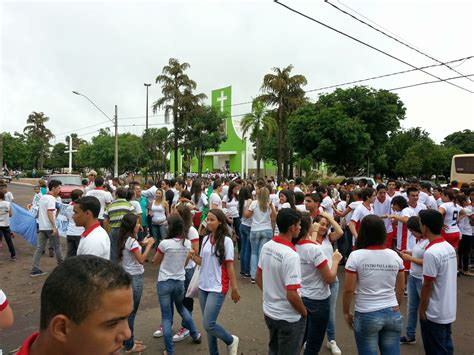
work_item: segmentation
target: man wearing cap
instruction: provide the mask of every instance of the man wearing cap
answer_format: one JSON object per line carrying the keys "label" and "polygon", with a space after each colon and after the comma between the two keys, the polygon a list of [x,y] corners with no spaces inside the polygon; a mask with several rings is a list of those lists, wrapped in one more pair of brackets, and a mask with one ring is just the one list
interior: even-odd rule
{"label": "man wearing cap", "polygon": [[94,170],[90,170],[89,174],[88,175],[88,182],[85,188],[85,193],[86,193],[91,190],[92,190],[96,187],[95,184],[95,179],[97,176],[97,172]]}

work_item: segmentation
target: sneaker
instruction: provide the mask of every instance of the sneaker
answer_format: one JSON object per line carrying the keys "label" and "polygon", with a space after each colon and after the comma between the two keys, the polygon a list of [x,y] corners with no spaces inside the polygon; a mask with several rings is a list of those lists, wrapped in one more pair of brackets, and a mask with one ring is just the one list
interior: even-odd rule
{"label": "sneaker", "polygon": [[232,334],[233,340],[232,344],[228,345],[227,348],[228,355],[237,355],[238,347],[239,343],[239,339],[237,336],[233,335]]}
{"label": "sneaker", "polygon": [[183,327],[181,327],[177,333],[173,336],[173,342],[178,342],[184,339],[190,335],[190,331],[187,329]]}
{"label": "sneaker", "polygon": [[153,333],[153,337],[158,338],[163,337],[163,328],[160,324],[160,328]]}
{"label": "sneaker", "polygon": [[41,276],[47,274],[47,272],[43,272],[42,270],[38,269],[33,269],[30,274],[31,277]]}
{"label": "sneaker", "polygon": [[339,355],[342,354],[342,353],[340,349],[337,345],[335,340],[332,340],[327,342],[327,348],[332,352],[330,353],[335,354]]}
{"label": "sneaker", "polygon": [[408,297],[408,294],[406,289],[404,292],[404,297]]}
{"label": "sneaker", "polygon": [[410,338],[406,336],[402,336],[400,339],[400,344],[416,344],[416,342],[415,338]]}
{"label": "sneaker", "polygon": [[255,279],[251,278],[251,283],[254,284],[256,283]]}
{"label": "sneaker", "polygon": [[251,277],[250,273],[247,273],[243,276],[246,278],[251,278]]}
{"label": "sneaker", "polygon": [[194,344],[201,344],[201,333],[198,333],[197,337],[192,340]]}
{"label": "sneaker", "polygon": [[17,260],[16,256],[12,256],[11,259],[11,261],[16,261]]}

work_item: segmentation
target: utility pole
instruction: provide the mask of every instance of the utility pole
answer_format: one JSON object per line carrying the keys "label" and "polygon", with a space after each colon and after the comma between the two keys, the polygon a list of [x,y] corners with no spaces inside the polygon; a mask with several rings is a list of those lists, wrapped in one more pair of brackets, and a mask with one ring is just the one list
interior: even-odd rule
{"label": "utility pole", "polygon": [[72,135],[70,135],[69,138],[69,150],[67,151],[65,151],[65,153],[69,153],[69,168],[68,173],[71,174],[72,172],[72,153],[77,152],[77,150],[73,150],[72,147]]}
{"label": "utility pole", "polygon": [[114,125],[115,127],[115,144],[114,163],[114,177],[118,177],[118,116],[117,111],[118,113],[117,105],[115,105]]}
{"label": "utility pole", "polygon": [[145,133],[148,129],[148,112],[149,108],[148,101],[148,88],[152,85],[150,84],[145,83],[144,85],[146,88],[146,124]]}

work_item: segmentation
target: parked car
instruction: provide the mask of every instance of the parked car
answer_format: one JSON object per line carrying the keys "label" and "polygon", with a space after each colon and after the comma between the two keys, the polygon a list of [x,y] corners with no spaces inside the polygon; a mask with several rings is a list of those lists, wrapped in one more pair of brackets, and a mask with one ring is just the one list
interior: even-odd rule
{"label": "parked car", "polygon": [[341,185],[346,183],[349,179],[351,179],[356,183],[354,184],[358,184],[359,180],[363,178],[367,180],[368,186],[374,187],[375,188],[377,184],[373,178],[364,176],[360,176],[356,177],[349,177],[344,179],[341,183]]}
{"label": "parked car", "polygon": [[0,180],[2,180],[7,183],[10,183],[12,179],[12,177],[8,175],[2,174],[0,176]]}
{"label": "parked car", "polygon": [[436,188],[437,187],[439,186],[434,182],[429,180],[420,180],[420,183],[429,183],[432,189]]}
{"label": "parked car", "polygon": [[58,180],[62,183],[61,187],[61,191],[59,196],[61,197],[63,203],[69,203],[71,200],[71,192],[76,189],[80,189],[80,190],[84,191],[84,187],[82,185],[82,178],[80,175],[66,174],[53,174],[48,176],[48,185],[51,180]]}

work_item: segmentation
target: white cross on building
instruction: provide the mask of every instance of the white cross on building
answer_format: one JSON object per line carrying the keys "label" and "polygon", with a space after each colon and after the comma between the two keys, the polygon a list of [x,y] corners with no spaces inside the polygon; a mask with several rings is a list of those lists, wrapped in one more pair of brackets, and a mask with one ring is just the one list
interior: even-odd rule
{"label": "white cross on building", "polygon": [[221,91],[220,95],[221,96],[216,99],[219,103],[220,101],[220,111],[223,112],[224,110],[224,102],[228,99],[227,96],[224,96],[224,91]]}

